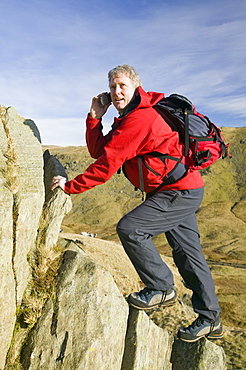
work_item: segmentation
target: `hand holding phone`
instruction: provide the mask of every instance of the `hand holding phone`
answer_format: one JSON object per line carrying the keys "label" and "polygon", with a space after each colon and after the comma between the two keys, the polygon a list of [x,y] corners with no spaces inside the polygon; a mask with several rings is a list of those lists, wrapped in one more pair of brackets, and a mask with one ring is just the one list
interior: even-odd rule
{"label": "hand holding phone", "polygon": [[110,93],[104,93],[104,94],[100,96],[100,101],[103,106],[105,106],[111,103],[111,98]]}
{"label": "hand holding phone", "polygon": [[111,98],[110,93],[105,93],[102,93],[92,99],[92,102],[90,110],[90,116],[93,118],[101,119],[104,114],[105,114],[111,103]]}

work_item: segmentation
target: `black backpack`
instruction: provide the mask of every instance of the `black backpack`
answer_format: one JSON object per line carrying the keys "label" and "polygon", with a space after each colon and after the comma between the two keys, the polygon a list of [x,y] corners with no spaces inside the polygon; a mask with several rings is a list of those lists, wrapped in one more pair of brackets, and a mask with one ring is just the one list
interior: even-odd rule
{"label": "black backpack", "polygon": [[184,177],[188,169],[200,170],[209,166],[220,158],[230,157],[228,148],[229,144],[226,144],[220,129],[204,115],[197,112],[195,107],[189,99],[181,95],[173,94],[168,97],[163,98],[153,107],[162,117],[171,128],[179,133],[180,140],[184,146],[184,150],[183,157],[180,159],[170,157],[170,156],[155,152],[150,153],[150,155],[157,156],[164,160],[167,158],[175,160],[177,163],[173,170],[164,178],[163,183],[152,192],[148,194],[148,197],[153,195],[163,186],[172,184]]}

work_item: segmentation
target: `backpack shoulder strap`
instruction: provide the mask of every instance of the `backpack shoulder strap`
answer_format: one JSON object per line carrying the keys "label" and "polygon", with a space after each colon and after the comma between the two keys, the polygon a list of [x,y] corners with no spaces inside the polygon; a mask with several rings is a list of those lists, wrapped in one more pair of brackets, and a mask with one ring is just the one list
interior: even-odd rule
{"label": "backpack shoulder strap", "polygon": [[157,193],[162,187],[173,184],[178,181],[185,176],[189,167],[188,167],[184,164],[180,162],[178,162],[172,170],[168,174],[164,179],[162,183],[156,188],[151,192],[146,194],[146,199],[150,198],[151,197]]}

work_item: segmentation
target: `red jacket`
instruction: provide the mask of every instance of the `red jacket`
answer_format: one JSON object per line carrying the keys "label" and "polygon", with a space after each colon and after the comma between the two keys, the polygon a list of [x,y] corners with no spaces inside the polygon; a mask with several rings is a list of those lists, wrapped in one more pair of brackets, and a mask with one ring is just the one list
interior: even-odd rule
{"label": "red jacket", "polygon": [[[94,163],[90,165],[84,173],[79,175],[73,180],[66,182],[64,191],[69,194],[78,194],[104,183],[110,179],[117,170],[123,166],[124,172],[131,183],[138,188],[140,188],[138,161],[137,156],[143,155],[144,161],[142,167],[145,193],[149,193],[162,183],[162,179],[169,173],[176,163],[172,160],[166,159],[165,164],[158,158],[150,156],[147,154],[155,151],[175,157],[180,158],[182,155],[182,150],[183,146],[178,142],[178,133],[171,130],[152,106],[156,104],[160,99],[164,97],[164,94],[153,92],[146,92],[139,86],[140,101],[139,105],[129,113],[122,117],[114,119],[114,128],[107,135],[103,136],[101,121],[88,115],[86,122],[86,138],[88,149],[92,157],[96,159]],[[202,187],[204,183],[198,170],[194,171],[188,170],[188,173],[180,180],[174,184],[164,186],[162,190],[168,189],[181,190],[193,189]]]}

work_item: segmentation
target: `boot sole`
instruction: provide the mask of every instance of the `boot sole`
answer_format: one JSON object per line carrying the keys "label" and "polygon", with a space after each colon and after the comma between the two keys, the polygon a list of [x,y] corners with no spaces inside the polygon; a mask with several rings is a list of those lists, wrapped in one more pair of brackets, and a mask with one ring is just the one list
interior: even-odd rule
{"label": "boot sole", "polygon": [[203,338],[211,339],[214,340],[223,338],[224,334],[223,332],[219,334],[210,334],[201,336],[191,339],[182,338],[178,333],[178,338],[183,341],[186,342],[190,343],[195,342]]}
{"label": "boot sole", "polygon": [[207,339],[213,339],[211,340],[215,339],[214,340],[223,338],[224,336],[224,332],[223,332],[219,334],[211,334],[207,336]]}

